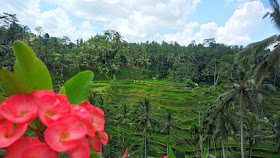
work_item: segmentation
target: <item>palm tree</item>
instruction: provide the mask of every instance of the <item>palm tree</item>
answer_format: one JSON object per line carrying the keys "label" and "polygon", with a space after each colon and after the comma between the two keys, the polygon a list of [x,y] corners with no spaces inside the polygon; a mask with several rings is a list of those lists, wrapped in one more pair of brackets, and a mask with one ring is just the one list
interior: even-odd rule
{"label": "palm tree", "polygon": [[166,119],[165,117],[164,127],[161,131],[161,132],[166,131],[167,133],[167,143],[166,141],[167,145],[167,153],[166,155],[170,154],[169,153],[169,145],[170,131],[177,128],[178,126],[175,121],[174,117],[172,117],[172,113],[168,111],[167,114]]}
{"label": "palm tree", "polygon": [[147,132],[149,132],[151,136],[151,132],[152,133],[150,128],[152,128],[153,131],[155,131],[154,126],[158,124],[157,123],[155,119],[152,118],[154,117],[150,114],[151,106],[151,105],[149,101],[150,100],[144,99],[145,100],[138,103],[139,109],[136,110],[136,112],[139,117],[140,118],[136,118],[135,123],[136,121],[136,124],[134,128],[134,131],[139,130],[139,129],[142,125],[143,129],[141,130],[143,130],[144,148],[144,158],[147,158]]}
{"label": "palm tree", "polygon": [[251,158],[252,154],[252,148],[253,144],[258,143],[256,142],[263,143],[264,135],[267,135],[268,133],[268,131],[263,131],[261,128],[261,124],[260,120],[256,117],[256,115],[252,113],[248,113],[248,118],[246,122],[245,121],[244,129],[245,133],[244,134],[245,139],[247,139],[249,143],[249,156],[247,157]]}
{"label": "palm tree", "polygon": [[[190,131],[191,136],[193,137],[195,142],[199,142],[200,138],[199,139],[200,131],[201,131],[199,127],[200,126],[195,125],[197,124],[192,124]],[[199,143],[196,143],[196,149],[195,147],[197,156],[198,157],[199,152],[198,147]]]}
{"label": "palm tree", "polygon": [[280,158],[280,112],[277,113],[279,114],[273,115],[273,122],[274,120],[273,129],[273,134],[267,137],[269,139],[271,139],[275,141],[277,149],[279,156]]}
{"label": "palm tree", "polygon": [[122,113],[118,115],[116,120],[123,125],[123,131],[122,136],[123,134],[122,139],[123,137],[122,141],[124,144],[125,139],[124,132],[124,128],[127,124],[128,119],[130,114],[129,108],[128,108],[127,104],[122,104]]}
{"label": "palm tree", "polygon": [[[215,137],[214,134],[214,130],[216,129],[215,124],[213,120],[214,119],[210,117],[214,116],[212,115],[213,111],[215,111],[216,106],[210,106],[207,110],[204,116],[203,123],[203,128],[205,132],[204,135],[204,140],[206,140],[207,144],[207,155],[209,155],[210,146],[211,142],[211,138],[212,139],[214,147],[215,153],[215,158],[216,156],[216,150],[214,138]],[[210,118],[212,119],[209,119]]]}
{"label": "palm tree", "polygon": [[[264,78],[270,71],[274,69],[277,64],[279,64],[280,60],[280,49],[279,45],[280,37],[279,35],[274,35],[272,36],[267,38],[259,42],[253,43],[247,46],[247,48],[239,53],[238,54],[236,59],[239,60],[245,57],[246,56],[251,56],[251,58],[255,59],[255,56],[260,53],[266,48],[269,46],[278,42],[274,47],[273,51],[269,52],[260,63],[254,65],[254,76],[255,84],[256,86],[260,85]],[[280,30],[280,12],[279,3],[275,0],[270,0],[270,4],[272,9],[272,12],[268,12],[265,14],[263,18],[265,18],[269,16],[277,29]]]}
{"label": "palm tree", "polygon": [[241,157],[244,158],[244,125],[243,114],[246,107],[247,106],[249,107],[251,111],[257,112],[257,109],[254,101],[252,97],[253,91],[254,93],[255,88],[253,84],[254,83],[251,76],[252,72],[250,72],[250,68],[248,62],[248,57],[247,60],[243,60],[241,65],[239,65],[236,69],[237,71],[235,80],[231,80],[231,85],[229,90],[222,94],[218,97],[219,102],[223,104],[228,105],[232,102],[239,104],[240,124],[240,130],[241,150]]}
{"label": "palm tree", "polygon": [[209,128],[214,126],[215,127],[215,131],[213,131],[213,136],[220,139],[222,147],[222,152],[223,158],[226,158],[227,156],[227,150],[225,150],[225,146],[224,144],[225,140],[227,143],[229,134],[232,131],[230,130],[237,131],[238,131],[238,124],[235,119],[235,114],[230,102],[223,102],[219,100],[216,100],[217,104],[210,107],[207,112],[209,115],[207,116],[205,121],[208,122],[207,125]]}

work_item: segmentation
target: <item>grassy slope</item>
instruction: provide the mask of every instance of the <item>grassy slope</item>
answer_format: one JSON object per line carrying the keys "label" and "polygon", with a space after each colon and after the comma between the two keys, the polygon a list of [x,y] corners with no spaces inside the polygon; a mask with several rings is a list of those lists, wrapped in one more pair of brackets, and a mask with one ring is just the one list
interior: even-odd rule
{"label": "grassy slope", "polygon": [[[189,131],[193,123],[197,123],[198,110],[205,111],[208,105],[213,102],[218,95],[218,92],[214,90],[210,90],[206,88],[200,88],[196,91],[194,91],[183,89],[184,84],[164,81],[142,80],[121,80],[115,81],[114,85],[118,91],[112,99],[110,105],[115,105],[116,109],[121,103],[126,103],[132,109],[136,108],[137,102],[145,98],[151,101],[154,116],[161,118],[166,115],[166,111],[170,111],[174,113],[179,126],[177,130],[172,131],[172,140],[170,145],[181,151],[187,152],[190,156],[194,156],[195,143],[191,137]],[[164,155],[166,150],[165,143],[166,145],[166,134],[157,132],[153,133],[149,139],[150,143],[150,149],[154,154],[152,155],[157,156]],[[272,145],[268,145],[260,151],[260,146],[254,146],[255,150],[253,155],[259,157],[273,157],[277,156],[275,147]],[[133,142],[141,144],[143,139],[139,136],[141,132],[133,132],[133,122],[129,122],[130,126],[122,127],[121,125],[120,130],[124,130],[127,138],[133,140]],[[105,89],[110,85],[110,81],[95,81],[92,85],[92,90],[101,95],[105,95]],[[267,107],[265,111],[270,118],[273,110],[280,108],[276,103],[278,98],[275,99],[270,99]],[[117,126],[110,123],[107,128],[108,132],[117,140],[118,130]],[[119,104],[115,104],[115,100],[117,97],[120,102]],[[230,146],[237,147],[234,142]],[[277,96],[280,96],[280,92],[277,92]]]}

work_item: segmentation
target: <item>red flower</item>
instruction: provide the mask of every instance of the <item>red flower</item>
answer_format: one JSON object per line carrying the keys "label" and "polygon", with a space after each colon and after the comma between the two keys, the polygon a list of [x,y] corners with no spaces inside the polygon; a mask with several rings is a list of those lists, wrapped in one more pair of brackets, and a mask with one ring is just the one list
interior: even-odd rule
{"label": "red flower", "polygon": [[103,110],[92,105],[87,101],[86,100],[84,101],[80,104],[80,106],[85,107],[90,114],[92,123],[92,126],[95,131],[104,131],[104,125],[105,123],[104,114]]}
{"label": "red flower", "polygon": [[38,115],[41,121],[47,126],[48,126],[51,124],[60,117],[70,112],[70,104],[65,95],[57,94],[55,92],[48,90],[41,90],[37,91],[34,91],[33,94],[36,98],[36,104],[38,107]]}
{"label": "red flower", "polygon": [[35,157],[42,158],[58,158],[56,151],[52,150],[46,143],[38,143],[31,145],[24,150],[22,154],[22,158],[37,158]]}
{"label": "red flower", "polygon": [[87,127],[87,131],[88,129],[87,134],[90,135],[95,135],[95,131],[92,126],[92,123],[90,114],[87,110],[87,109],[81,106],[75,105],[71,105],[70,108],[70,112],[71,114],[79,116]]}
{"label": "red flower", "polygon": [[44,136],[47,143],[52,149],[57,151],[60,152],[64,152],[75,147],[80,143],[87,132],[87,129],[83,122],[81,118],[75,115],[68,114],[61,117],[57,120],[53,124],[49,125],[45,132]]}
{"label": "red flower", "polygon": [[96,132],[97,137],[99,138],[103,145],[106,145],[108,142],[108,136],[106,132],[104,131],[100,131]]}
{"label": "red flower", "polygon": [[84,137],[81,143],[81,144],[78,145],[74,148],[70,150],[70,158],[89,158],[90,154],[90,150],[89,145],[87,138]]}
{"label": "red flower", "polygon": [[98,137],[96,136],[92,136],[94,137],[89,137],[88,140],[90,148],[96,152],[102,152],[102,144]]}
{"label": "red flower", "polygon": [[17,124],[14,128],[14,124],[11,122],[3,118],[0,121],[0,148],[4,148],[9,146],[21,137],[25,132],[27,128],[27,123],[21,123]]}
{"label": "red flower", "polygon": [[19,157],[21,158],[21,156],[24,150],[28,147],[33,144],[40,143],[40,142],[37,138],[33,137],[24,137],[18,140],[10,146],[7,148],[5,158],[14,158]]}
{"label": "red flower", "polygon": [[125,158],[126,157],[128,152],[128,148],[127,147],[122,157],[123,158]]}
{"label": "red flower", "polygon": [[37,107],[35,104],[33,95],[29,94],[14,94],[3,101],[0,105],[0,115],[1,115],[10,121],[16,123],[28,123],[33,121],[37,114]]}
{"label": "red flower", "polygon": [[96,132],[96,135],[94,136],[89,137],[89,144],[92,149],[97,152],[102,152],[101,148],[103,143],[103,145],[106,145],[108,142],[108,137],[107,133],[103,131]]}

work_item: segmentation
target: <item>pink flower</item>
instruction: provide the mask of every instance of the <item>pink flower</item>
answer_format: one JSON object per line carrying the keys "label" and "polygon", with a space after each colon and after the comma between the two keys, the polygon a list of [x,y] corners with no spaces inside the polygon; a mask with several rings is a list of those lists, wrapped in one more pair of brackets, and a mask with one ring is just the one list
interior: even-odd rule
{"label": "pink flower", "polygon": [[94,136],[89,137],[89,144],[92,149],[97,152],[102,152],[101,148],[103,143],[103,145],[106,145],[108,142],[108,136],[106,132],[102,131],[100,131],[96,132],[96,135]]}
{"label": "pink flower", "polygon": [[122,157],[123,158],[125,158],[126,157],[128,152],[128,148],[127,147]]}
{"label": "pink flower", "polygon": [[70,149],[70,158],[89,158],[90,152],[89,144],[87,138],[84,137],[81,143],[74,148],[72,149]]}
{"label": "pink flower", "polygon": [[89,137],[88,140],[90,148],[96,152],[102,152],[102,144],[98,137],[96,136],[92,136],[94,137]]}
{"label": "pink flower", "polygon": [[105,125],[104,113],[101,109],[96,107],[92,105],[87,101],[86,100],[84,101],[80,104],[80,106],[85,107],[90,114],[92,123],[92,126],[95,131],[104,131],[104,123]]}
{"label": "pink flower", "polygon": [[92,126],[92,123],[90,114],[85,107],[80,106],[76,105],[71,105],[70,108],[70,112],[71,114],[79,116],[87,127],[87,131],[88,129],[87,134],[90,135],[95,135],[95,131]]}
{"label": "pink flower", "polygon": [[37,158],[35,157],[40,158],[58,158],[56,151],[52,150],[46,143],[38,143],[31,145],[24,150],[22,154],[22,158]]}
{"label": "pink flower", "polygon": [[0,119],[0,148],[4,148],[9,146],[21,137],[25,132],[27,128],[27,123],[20,123],[15,126],[14,125],[13,123],[4,118]]}
{"label": "pink flower", "polygon": [[99,138],[103,145],[106,145],[108,142],[108,136],[106,132],[104,131],[100,131],[96,132],[97,137]]}
{"label": "pink flower", "polygon": [[16,123],[28,123],[33,121],[37,114],[37,107],[35,104],[34,96],[30,94],[15,94],[9,97],[0,104],[0,115],[1,115],[10,121]]}
{"label": "pink flower", "polygon": [[10,146],[8,147],[6,151],[6,155],[5,158],[12,158],[21,157],[22,154],[24,150],[28,147],[33,144],[40,143],[40,142],[37,138],[33,137],[24,137],[19,139]]}
{"label": "pink flower", "polygon": [[38,115],[41,121],[47,126],[48,126],[51,124],[60,117],[70,112],[70,104],[65,95],[57,94],[53,91],[47,90],[41,90],[37,91],[34,91],[33,94],[36,98],[36,104],[38,107]]}
{"label": "pink flower", "polygon": [[52,149],[57,151],[60,152],[64,152],[77,146],[82,140],[85,136],[87,132],[87,128],[82,121],[82,120],[79,116],[75,115],[68,114],[61,117],[52,124],[48,126],[45,132],[44,136],[47,143]]}

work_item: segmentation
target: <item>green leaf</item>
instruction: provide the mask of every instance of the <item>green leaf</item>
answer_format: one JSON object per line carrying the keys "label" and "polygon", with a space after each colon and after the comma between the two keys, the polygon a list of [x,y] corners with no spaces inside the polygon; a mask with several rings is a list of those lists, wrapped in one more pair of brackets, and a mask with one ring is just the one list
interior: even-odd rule
{"label": "green leaf", "polygon": [[93,151],[90,153],[90,157],[95,158],[103,158],[103,156],[99,153]]}
{"label": "green leaf", "polygon": [[71,104],[79,104],[83,101],[87,99],[90,83],[92,81],[93,77],[93,72],[91,71],[82,71],[84,72],[80,72],[70,79],[65,82],[63,86],[65,87],[66,93],[68,99]]}
{"label": "green leaf", "polygon": [[1,94],[0,95],[0,103],[2,103],[6,98]]}
{"label": "green leaf", "polygon": [[167,157],[168,158],[175,158],[175,156],[174,156],[172,148],[169,146],[169,153]]}
{"label": "green leaf", "polygon": [[66,90],[64,86],[62,86],[59,92],[59,94],[65,94],[66,96]]}
{"label": "green leaf", "polygon": [[2,68],[0,72],[0,79],[2,83],[3,89],[4,89],[7,96],[9,96],[18,93],[32,93],[33,90],[27,85],[19,78],[16,75],[9,71]]}
{"label": "green leaf", "polygon": [[46,89],[53,90],[51,77],[47,68],[43,62],[38,58],[31,48],[24,43],[20,41],[16,41],[13,48],[16,58],[16,60],[14,64],[14,71],[16,75],[24,81],[27,85],[35,90],[41,90]]}

